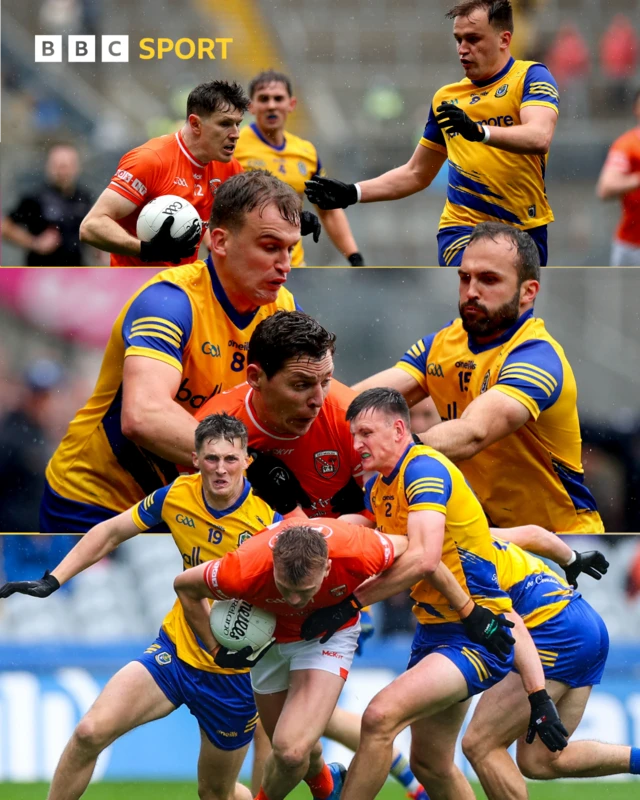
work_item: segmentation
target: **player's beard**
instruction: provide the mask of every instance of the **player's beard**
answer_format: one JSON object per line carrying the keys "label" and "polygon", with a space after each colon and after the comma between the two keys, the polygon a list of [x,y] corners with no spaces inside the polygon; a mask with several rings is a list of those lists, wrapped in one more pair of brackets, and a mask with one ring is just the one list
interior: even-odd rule
{"label": "player's beard", "polygon": [[[520,292],[519,287],[512,298],[493,312],[489,312],[485,305],[472,301],[464,303],[459,303],[459,310],[464,330],[473,337],[487,337],[505,331],[515,324],[519,318],[520,306]],[[471,320],[466,320],[463,311],[468,307],[478,308],[485,316]]]}

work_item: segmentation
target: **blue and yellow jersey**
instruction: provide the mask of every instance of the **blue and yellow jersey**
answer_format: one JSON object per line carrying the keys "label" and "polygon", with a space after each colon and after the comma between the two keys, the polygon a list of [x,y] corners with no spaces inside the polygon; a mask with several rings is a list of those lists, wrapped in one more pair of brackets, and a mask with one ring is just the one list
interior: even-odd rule
{"label": "blue and yellow jersey", "polygon": [[581,439],[577,407],[577,389],[574,375],[562,348],[548,333],[542,320],[533,317],[533,309],[522,315],[514,326],[490,343],[478,345],[465,333],[460,318],[412,346],[396,366],[408,372],[433,399],[442,420],[459,418],[474,399],[486,391],[499,391],[521,402],[530,412],[530,420],[517,431],[484,449],[472,458],[460,463],[460,468],[479,499],[492,525],[504,528],[533,523],[556,532],[603,532],[603,526],[593,497],[585,485],[581,459]]}
{"label": "blue and yellow jersey", "polygon": [[[461,586],[477,602],[498,613],[512,610],[508,594],[499,587],[496,571],[496,552],[483,510],[459,469],[440,453],[429,447],[412,444],[406,450],[389,476],[376,475],[368,481],[365,490],[365,502],[367,510],[374,515],[377,529],[385,533],[407,536],[409,512],[431,510],[445,514],[445,533],[441,560],[450,570]],[[460,622],[458,614],[450,608],[448,600],[425,579],[412,588],[411,597],[416,601],[413,610],[418,620],[424,624]]]}
{"label": "blue and yellow jersey", "polygon": [[182,380],[174,400],[191,415],[209,398],[246,380],[246,358],[250,336],[260,321],[280,309],[293,310],[297,306],[290,292],[282,287],[275,302],[244,315],[237,313],[225,294],[210,259],[162,271],[145,284],[126,304],[114,324],[94,391],[87,403],[76,415],[47,467],[46,478],[52,489],[67,499],[120,512],[129,508],[147,495],[178,477],[175,466],[123,436],[121,424],[123,367],[127,356],[142,356],[164,362],[179,371]]}
{"label": "blue and yellow jersey", "polygon": [[[262,500],[253,494],[249,483],[245,480],[243,492],[234,505],[222,511],[217,511],[209,506],[204,498],[201,475],[181,476],[169,485],[157,490],[133,507],[132,512],[133,520],[142,532],[162,522],[166,523],[182,556],[184,568],[189,568],[211,560],[218,559],[235,550],[245,541],[269,525],[282,519],[281,515],[273,510]],[[201,647],[194,633],[187,623],[181,603],[178,599],[163,621],[162,628],[175,645],[178,656],[193,667],[211,672],[229,673],[234,671],[217,666],[210,655]]]}
{"label": "blue and yellow jersey", "polygon": [[[304,183],[316,176],[325,174],[315,147],[312,143],[288,132],[285,133],[285,140],[282,146],[275,146],[264,137],[255,123],[242,127],[234,155],[245,170],[256,169],[266,169],[291,187],[304,200]],[[292,266],[299,266],[304,260],[303,242],[298,242],[292,254]]]}
{"label": "blue and yellow jersey", "polygon": [[516,544],[493,538],[493,545],[496,551],[496,560],[498,580],[501,588],[509,594],[515,611],[520,615],[528,628],[532,629],[557,616],[568,604],[581,597],[563,578],[549,567],[540,559],[523,550]]}
{"label": "blue and yellow jersey", "polygon": [[554,219],[546,194],[545,175],[547,155],[516,154],[467,140],[459,134],[444,134],[434,118],[437,107],[444,101],[458,105],[475,121],[488,126],[509,127],[521,123],[520,110],[530,106],[542,106],[558,110],[559,98],[557,84],[548,69],[540,63],[512,59],[500,72],[488,80],[473,82],[467,78],[457,83],[444,86],[435,93],[422,139],[419,144],[448,156],[449,166],[447,199],[439,224],[440,229],[461,225],[473,225],[486,220],[500,221],[524,229],[545,225]]}

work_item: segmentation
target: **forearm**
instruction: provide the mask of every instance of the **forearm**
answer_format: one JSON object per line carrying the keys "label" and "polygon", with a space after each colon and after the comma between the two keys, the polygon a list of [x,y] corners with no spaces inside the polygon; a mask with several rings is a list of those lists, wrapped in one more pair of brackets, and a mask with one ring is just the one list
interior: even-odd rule
{"label": "forearm", "polygon": [[361,193],[361,203],[400,199],[411,195],[429,186],[429,181],[425,182],[418,173],[405,164],[370,180],[359,182]]}
{"label": "forearm", "polygon": [[354,593],[361,606],[368,606],[393,596],[409,588],[422,579],[430,577],[436,570],[437,564],[432,571],[425,567],[421,554],[417,549],[413,552],[408,551],[387,570],[383,574],[365,581]]}
{"label": "forearm", "polygon": [[505,529],[490,529],[494,537],[514,542],[518,546],[535,554],[551,560],[560,565],[566,565],[571,558],[573,552],[570,546],[561,540],[556,534],[536,525],[528,525]]}
{"label": "forearm", "polygon": [[358,252],[358,247],[352,234],[346,213],[343,209],[324,210],[316,209],[327,234],[335,246],[342,254],[346,258],[354,253]]}
{"label": "forearm", "polygon": [[549,133],[548,129],[542,126],[527,124],[522,124],[504,128],[490,125],[490,140],[479,147],[486,146],[517,154],[543,155],[548,152],[552,137]]}
{"label": "forearm", "polygon": [[445,421],[435,425],[423,433],[419,434],[421,441],[437,450],[454,462],[461,461],[472,458],[483,448],[484,435],[478,429],[475,423],[463,419]]}
{"label": "forearm", "polygon": [[121,541],[112,530],[114,520],[108,520],[98,524],[85,534],[59,564],[51,572],[61,585],[65,583],[90,566],[96,563],[115,550]]}
{"label": "forearm", "polygon": [[630,192],[640,188],[640,172],[628,173],[614,172],[601,177],[597,186],[597,195],[601,200],[606,200],[619,198]]}
{"label": "forearm", "polygon": [[198,424],[196,419],[173,400],[165,404],[151,405],[132,409],[133,419],[129,418],[123,425],[123,434],[140,446],[174,463],[192,467],[192,454],[194,446],[194,432]]}
{"label": "forearm", "polygon": [[525,691],[529,694],[538,689],[545,687],[545,678],[543,668],[534,642],[521,617],[515,612],[510,612],[504,615],[515,623],[513,634],[516,641],[514,648],[514,663],[520,675]]}
{"label": "forearm", "polygon": [[184,611],[185,617],[190,627],[202,644],[207,652],[211,653],[218,645],[218,643],[212,634],[209,621],[211,606],[207,598],[200,596],[187,590],[176,590]]}
{"label": "forearm", "polygon": [[443,562],[440,562],[437,568],[428,578],[433,587],[445,597],[453,610],[458,611],[464,607],[470,599],[470,596],[465,592],[449,569]]}
{"label": "forearm", "polygon": [[140,241],[129,233],[115,220],[104,214],[99,215],[90,215],[84,219],[80,227],[80,240],[101,250],[116,254],[136,256],[140,256]]}
{"label": "forearm", "polygon": [[35,244],[36,237],[30,233],[27,229],[16,223],[8,217],[5,217],[2,222],[2,238],[18,246],[28,249],[33,249]]}

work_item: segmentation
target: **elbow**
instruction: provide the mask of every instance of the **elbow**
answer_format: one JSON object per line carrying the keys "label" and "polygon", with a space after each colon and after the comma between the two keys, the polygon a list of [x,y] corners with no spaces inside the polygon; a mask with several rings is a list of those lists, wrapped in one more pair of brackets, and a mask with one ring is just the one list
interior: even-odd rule
{"label": "elbow", "polygon": [[82,221],[79,228],[79,236],[80,242],[87,244],[92,244],[93,238],[91,232],[91,226],[90,215],[87,215]]}
{"label": "elbow", "polygon": [[121,429],[124,436],[137,444],[142,444],[146,441],[145,432],[145,421],[146,415],[144,409],[130,405],[122,407],[121,418]]}
{"label": "elbow", "polygon": [[424,556],[420,562],[420,577],[424,579],[428,579],[435,573],[440,561],[440,557],[428,556]]}
{"label": "elbow", "polygon": [[534,152],[535,155],[543,155],[543,156],[548,154],[551,146],[553,135],[552,133],[549,134],[545,133],[540,136]]}

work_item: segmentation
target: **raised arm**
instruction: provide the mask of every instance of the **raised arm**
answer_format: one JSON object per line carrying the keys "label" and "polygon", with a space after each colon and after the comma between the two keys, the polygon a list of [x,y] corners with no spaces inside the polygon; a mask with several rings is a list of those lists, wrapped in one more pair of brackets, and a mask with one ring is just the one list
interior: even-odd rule
{"label": "raised arm", "polygon": [[355,384],[351,387],[357,394],[371,388],[384,387],[396,389],[402,394],[410,407],[416,404],[428,396],[415,377],[414,377],[404,370],[394,366],[378,373]]}

